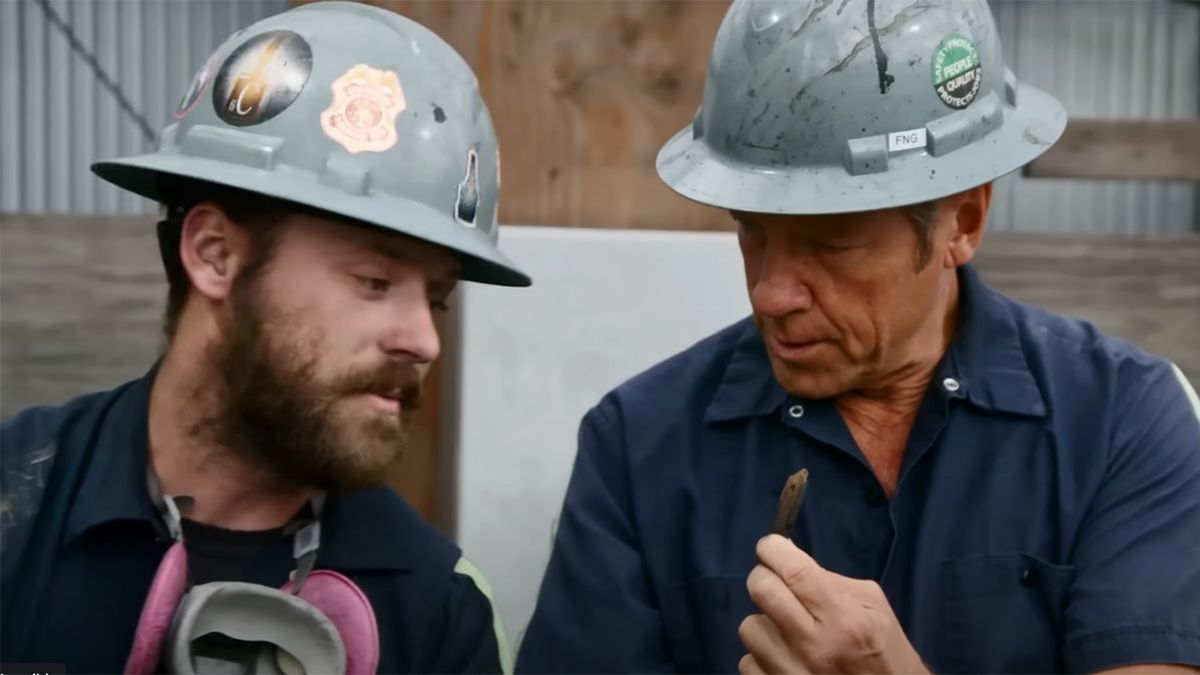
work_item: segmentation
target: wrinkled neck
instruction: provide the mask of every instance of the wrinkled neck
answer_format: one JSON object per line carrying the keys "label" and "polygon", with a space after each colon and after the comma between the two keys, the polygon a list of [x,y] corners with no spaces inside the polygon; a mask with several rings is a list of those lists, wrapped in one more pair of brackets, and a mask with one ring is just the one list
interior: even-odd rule
{"label": "wrinkled neck", "polygon": [[851,434],[875,472],[879,481],[889,496],[894,493],[911,429],[939,364],[955,335],[959,313],[957,276],[953,277],[941,299],[940,308],[915,334],[901,364],[883,376],[876,378],[869,385],[835,396],[835,402]]}

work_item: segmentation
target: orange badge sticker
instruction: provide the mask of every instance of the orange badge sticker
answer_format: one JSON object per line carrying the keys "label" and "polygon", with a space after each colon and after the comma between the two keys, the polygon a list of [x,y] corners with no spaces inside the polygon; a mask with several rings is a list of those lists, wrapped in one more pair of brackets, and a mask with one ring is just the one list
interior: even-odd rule
{"label": "orange badge sticker", "polygon": [[332,83],[333,101],[321,116],[321,125],[326,135],[343,146],[350,153],[386,151],[398,141],[394,120],[406,107],[404,95],[396,72],[379,70],[359,63]]}

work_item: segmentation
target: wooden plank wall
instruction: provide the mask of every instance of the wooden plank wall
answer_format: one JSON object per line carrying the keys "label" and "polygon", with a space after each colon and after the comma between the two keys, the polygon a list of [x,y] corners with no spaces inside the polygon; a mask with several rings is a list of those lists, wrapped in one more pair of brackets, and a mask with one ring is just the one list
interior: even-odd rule
{"label": "wooden plank wall", "polygon": [[1169,119],[1165,120],[1071,120],[1061,139],[1048,151],[1025,168],[1025,176],[1140,180],[1187,181],[1200,182],[1200,119]]}

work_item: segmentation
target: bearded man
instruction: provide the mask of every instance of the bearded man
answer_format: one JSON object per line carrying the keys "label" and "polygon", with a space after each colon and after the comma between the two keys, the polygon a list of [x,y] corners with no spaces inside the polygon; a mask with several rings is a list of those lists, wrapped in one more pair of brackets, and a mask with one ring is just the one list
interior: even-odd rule
{"label": "bearded man", "polygon": [[112,390],[24,411],[0,427],[2,458],[2,662],[56,664],[69,672],[499,672],[510,670],[507,646],[484,579],[453,543],[424,522],[384,481],[402,452],[424,379],[440,348],[435,318],[460,280],[519,287],[531,283],[496,247],[499,158],[494,130],[468,65],[432,32],[390,11],[347,3],[312,3],[273,16],[231,36],[195,77],[155,153],[93,165],[99,177],[164,205],[158,233],[167,274],[166,348],[143,377]]}

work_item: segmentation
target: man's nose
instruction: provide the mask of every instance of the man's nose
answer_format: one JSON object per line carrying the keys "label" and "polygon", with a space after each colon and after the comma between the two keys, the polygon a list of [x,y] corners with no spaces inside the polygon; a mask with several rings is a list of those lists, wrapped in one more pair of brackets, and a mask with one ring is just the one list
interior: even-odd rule
{"label": "man's nose", "polygon": [[806,311],[812,308],[813,300],[811,288],[804,280],[804,261],[797,258],[794,252],[789,251],[774,241],[765,246],[759,263],[758,273],[750,293],[750,301],[758,314],[774,318],[781,318],[793,313]]}
{"label": "man's nose", "polygon": [[388,324],[381,342],[383,350],[390,355],[406,358],[416,363],[428,363],[433,361],[440,355],[440,341],[435,318],[424,284],[413,283],[398,293],[387,319]]}

